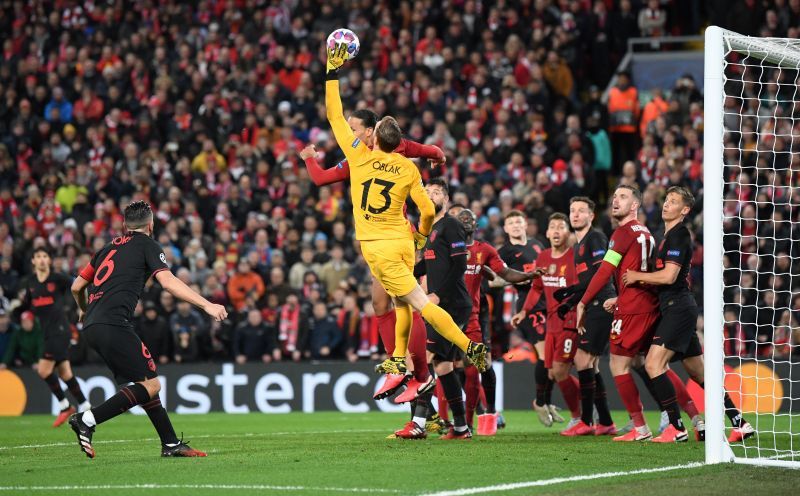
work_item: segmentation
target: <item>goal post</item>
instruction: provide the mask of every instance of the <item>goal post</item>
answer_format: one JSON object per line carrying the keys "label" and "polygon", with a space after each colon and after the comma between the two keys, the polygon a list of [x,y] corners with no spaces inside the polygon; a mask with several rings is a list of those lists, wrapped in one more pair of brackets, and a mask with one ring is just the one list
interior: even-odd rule
{"label": "goal post", "polygon": [[[712,25],[705,32],[703,213],[703,304],[705,343],[705,365],[706,463],[732,462],[800,468],[800,371],[792,368],[800,353],[800,346],[792,341],[792,277],[799,263],[791,259],[797,255],[800,241],[793,233],[800,228],[800,205],[795,196],[800,160],[800,40],[748,37]],[[727,443],[724,402],[725,386],[756,431],[754,436],[739,443]],[[726,364],[732,369],[726,378]],[[788,277],[789,288],[781,281]]]}

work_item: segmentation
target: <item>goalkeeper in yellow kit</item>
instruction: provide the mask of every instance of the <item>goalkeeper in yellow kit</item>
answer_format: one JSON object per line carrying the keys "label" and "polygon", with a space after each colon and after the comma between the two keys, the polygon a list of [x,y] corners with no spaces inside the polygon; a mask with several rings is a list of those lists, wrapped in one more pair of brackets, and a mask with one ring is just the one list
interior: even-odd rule
{"label": "goalkeeper in yellow kit", "polygon": [[[377,372],[400,374],[406,372],[405,359],[412,322],[412,313],[415,309],[440,334],[461,349],[481,372],[486,366],[486,348],[483,344],[470,341],[455,323],[449,314],[430,300],[414,278],[415,246],[422,248],[431,229],[434,216],[434,206],[423,187],[420,174],[415,164],[401,155],[392,152],[400,144],[401,132],[396,119],[386,116],[375,125],[376,147],[372,150],[355,136],[344,116],[339,90],[338,70],[346,59],[345,44],[338,44],[328,51],[326,91],[326,104],[327,116],[338,144],[348,161],[350,169],[350,187],[356,236],[361,243],[362,254],[372,273],[394,300],[396,312],[395,348],[392,356],[376,367]],[[409,195],[420,210],[420,223],[417,231],[413,234],[403,211],[404,204]]]}

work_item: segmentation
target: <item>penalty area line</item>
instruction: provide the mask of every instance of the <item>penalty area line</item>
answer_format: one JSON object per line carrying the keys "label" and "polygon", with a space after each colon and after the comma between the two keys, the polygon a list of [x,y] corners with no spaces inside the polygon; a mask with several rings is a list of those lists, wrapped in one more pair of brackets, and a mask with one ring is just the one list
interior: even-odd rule
{"label": "penalty area line", "polygon": [[610,472],[556,478],[512,483],[500,484],[489,486],[477,487],[426,493],[420,496],[462,496],[492,492],[507,491],[526,488],[547,486],[565,483],[627,476],[671,471],[683,469],[696,468],[706,465],[700,462],[693,462],[686,464],[626,471]]}
{"label": "penalty area line", "polygon": [[0,492],[5,491],[74,491],[97,490],[166,489],[200,489],[225,490],[285,491],[289,492],[298,491],[327,492],[362,493],[385,493],[394,494],[404,492],[400,490],[375,488],[314,487],[308,486],[292,486],[249,484],[124,484],[122,485],[64,485],[42,486],[0,486]]}

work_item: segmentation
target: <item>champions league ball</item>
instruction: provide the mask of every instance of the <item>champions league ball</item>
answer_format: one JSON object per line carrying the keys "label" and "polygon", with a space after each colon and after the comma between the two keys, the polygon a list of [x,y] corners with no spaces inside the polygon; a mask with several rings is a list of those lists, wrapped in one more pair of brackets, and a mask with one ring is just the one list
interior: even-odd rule
{"label": "champions league ball", "polygon": [[328,36],[326,44],[328,49],[333,49],[337,44],[342,43],[346,44],[347,60],[350,60],[356,57],[360,48],[360,42],[356,34],[351,30],[344,28],[340,28],[335,30]]}

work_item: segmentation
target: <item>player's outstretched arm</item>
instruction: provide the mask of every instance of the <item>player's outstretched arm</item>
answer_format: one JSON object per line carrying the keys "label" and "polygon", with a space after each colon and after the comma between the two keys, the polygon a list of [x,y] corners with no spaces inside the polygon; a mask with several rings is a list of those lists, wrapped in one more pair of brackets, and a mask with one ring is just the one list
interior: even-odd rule
{"label": "player's outstretched arm", "polygon": [[217,321],[221,321],[227,318],[227,312],[224,306],[212,303],[196,292],[184,283],[168,270],[160,270],[155,276],[161,286],[176,297],[202,309],[206,313]]}
{"label": "player's outstretched arm", "polygon": [[340,148],[349,162],[355,164],[359,163],[360,158],[369,153],[368,146],[356,138],[352,130],[345,119],[339,90],[338,69],[341,63],[333,68],[331,51],[329,51],[328,60],[328,72],[326,77],[325,94],[326,115],[332,129],[335,138]]}
{"label": "player's outstretched arm", "polygon": [[323,169],[316,159],[316,147],[312,144],[307,146],[299,152],[299,156],[303,159],[310,176],[316,186],[321,186],[331,184],[349,179],[349,165],[346,159],[342,161],[336,166],[329,169]]}
{"label": "player's outstretched arm", "polygon": [[505,269],[498,272],[497,274],[506,281],[515,284],[530,281],[538,277],[540,277],[544,270],[543,268],[538,268],[530,272],[522,272],[506,267]]}
{"label": "player's outstretched arm", "polygon": [[426,159],[430,162],[432,167],[442,165],[445,161],[445,154],[438,146],[422,144],[408,139],[402,139],[400,145],[395,149],[395,153],[398,153],[412,159],[415,158],[421,158]]}
{"label": "player's outstretched arm", "polygon": [[410,196],[420,211],[420,218],[417,232],[426,238],[431,231],[435,214],[435,208],[432,201],[427,194],[424,188],[420,177],[417,181],[416,177],[410,191]]}

